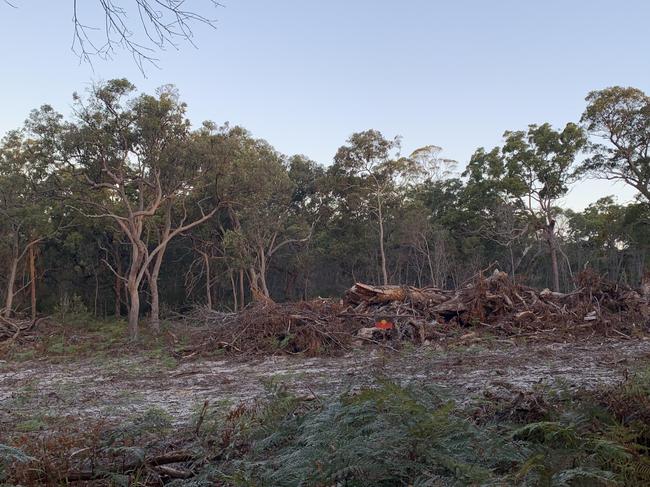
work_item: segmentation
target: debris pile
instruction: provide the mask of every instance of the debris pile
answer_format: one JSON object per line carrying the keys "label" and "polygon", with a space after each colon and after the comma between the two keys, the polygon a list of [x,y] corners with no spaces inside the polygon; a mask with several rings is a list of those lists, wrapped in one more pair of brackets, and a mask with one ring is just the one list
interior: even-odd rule
{"label": "debris pile", "polygon": [[32,320],[14,318],[0,317],[0,349],[6,349],[14,343],[23,340],[28,339],[27,333],[35,327],[36,322]]}
{"label": "debris pile", "polygon": [[545,289],[541,291],[513,282],[506,273],[497,270],[487,277],[480,275],[456,290],[445,290],[433,287],[421,288],[406,286],[379,286],[357,283],[346,292],[343,300],[320,299],[309,301],[279,304],[268,300],[257,302],[237,314],[220,315],[202,321],[209,325],[209,340],[203,340],[203,350],[217,348],[248,353],[305,353],[309,355],[330,355],[348,348],[355,343],[375,342],[392,348],[390,344],[405,341],[421,344],[436,340],[468,337],[486,333],[509,337],[533,337],[554,340],[565,340],[595,334],[630,338],[634,334],[646,331],[650,326],[650,308],[647,298],[640,292],[626,286],[609,282],[590,272],[583,272],[576,280],[576,290],[567,294]]}
{"label": "debris pile", "polygon": [[[347,292],[344,300],[353,315],[361,318],[371,316],[375,319],[393,319],[399,338],[409,337],[419,341],[430,340],[440,336],[452,326],[463,328],[486,329],[497,334],[511,336],[547,335],[552,333],[558,339],[590,333],[596,333],[629,336],[635,329],[644,330],[650,325],[650,306],[645,296],[629,287],[606,281],[593,272],[586,271],[577,276],[575,292],[561,293],[545,289],[541,291],[512,282],[506,273],[497,270],[487,278],[480,275],[464,286],[454,291],[431,288],[420,289],[395,286],[372,286],[357,283]],[[365,336],[370,335],[371,330],[367,328],[359,332]]]}
{"label": "debris pile", "polygon": [[207,322],[208,338],[204,336],[198,347],[192,346],[180,353],[185,356],[216,349],[252,354],[259,353],[267,354],[282,353],[302,353],[313,356],[335,354],[348,347],[356,330],[350,327],[342,315],[343,307],[339,302],[326,299],[319,299],[294,303],[276,303],[270,300],[255,302],[237,314],[226,314],[222,320],[213,312],[204,312],[207,321],[195,320],[203,325]]}

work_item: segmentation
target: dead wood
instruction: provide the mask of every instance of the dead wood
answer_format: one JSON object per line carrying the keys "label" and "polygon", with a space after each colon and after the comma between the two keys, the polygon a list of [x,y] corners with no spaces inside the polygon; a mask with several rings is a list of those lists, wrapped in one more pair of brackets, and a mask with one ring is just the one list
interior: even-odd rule
{"label": "dead wood", "polygon": [[185,356],[220,348],[241,353],[303,353],[309,355],[330,355],[347,350],[358,340],[395,348],[387,344],[406,340],[419,344],[442,339],[461,339],[472,328],[481,333],[488,333],[517,338],[522,337],[564,340],[595,332],[607,336],[628,337],[650,329],[650,308],[643,292],[615,283],[611,283],[592,273],[584,272],[577,276],[575,290],[566,294],[545,289],[540,291],[511,281],[508,274],[495,269],[489,276],[479,275],[456,290],[445,290],[433,287],[419,288],[408,286],[378,286],[356,282],[339,302],[329,298],[293,303],[278,303],[268,300],[255,302],[237,314],[218,314],[202,310],[202,317],[192,316],[210,333],[198,344],[190,347]]}

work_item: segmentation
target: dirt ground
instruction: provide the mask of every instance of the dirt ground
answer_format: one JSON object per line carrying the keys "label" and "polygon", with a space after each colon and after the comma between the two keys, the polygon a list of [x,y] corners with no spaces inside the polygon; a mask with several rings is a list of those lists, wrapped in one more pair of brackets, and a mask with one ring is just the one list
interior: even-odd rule
{"label": "dirt ground", "polygon": [[451,350],[428,346],[395,352],[376,348],[365,348],[337,358],[307,358],[296,356],[283,356],[244,360],[228,358],[174,363],[159,357],[126,355],[117,357],[98,357],[72,361],[35,360],[16,363],[0,362],[0,430],[6,431],[39,428],[40,421],[49,417],[74,416],[97,419],[121,420],[153,407],[164,409],[178,422],[184,421],[207,400],[210,404],[227,408],[241,401],[258,397],[271,387],[282,384],[299,394],[322,396],[368,385],[382,376],[401,382],[439,383],[461,404],[469,402],[487,390],[501,395],[547,385],[568,388],[591,388],[620,381],[631,374],[650,365],[650,340],[593,340],[584,342],[516,345],[508,343],[477,344]]}

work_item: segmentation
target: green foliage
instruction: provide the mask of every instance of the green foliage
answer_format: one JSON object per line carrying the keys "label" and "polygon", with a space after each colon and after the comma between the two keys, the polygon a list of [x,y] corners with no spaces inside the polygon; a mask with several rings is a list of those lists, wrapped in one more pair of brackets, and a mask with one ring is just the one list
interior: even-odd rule
{"label": "green foliage", "polygon": [[34,458],[26,454],[20,449],[2,444],[0,444],[0,481],[6,480],[8,475],[8,470],[11,465],[15,463],[27,463],[33,461]]}
{"label": "green foliage", "polygon": [[[400,137],[388,137],[373,129],[352,133],[330,161],[315,162],[302,155],[285,155],[244,128],[207,121],[193,129],[177,89],[167,85],[150,94],[138,92],[129,80],[117,79],[95,85],[82,95],[74,95],[75,114],[66,118],[47,105],[32,112],[23,127],[7,133],[0,144],[0,287],[5,303],[13,284],[11,309],[23,312],[30,307],[25,245],[37,238],[37,310],[75,326],[91,326],[94,319],[127,312],[130,302],[121,283],[132,265],[138,268],[141,314],[148,314],[154,292],[143,276],[142,260],[156,248],[165,232],[201,217],[202,211],[217,210],[212,218],[175,236],[166,246],[157,281],[161,305],[178,312],[197,302],[228,310],[251,301],[255,293],[269,294],[275,301],[341,295],[353,281],[380,282],[385,278],[408,285],[454,287],[495,262],[497,266],[536,287],[548,286],[555,271],[548,264],[555,254],[561,288],[572,289],[575,271],[589,266],[615,280],[637,286],[650,262],[650,212],[646,199],[623,205],[608,197],[579,212],[559,208],[559,202],[577,178],[587,174],[624,180],[643,196],[649,179],[647,151],[650,121],[648,97],[638,89],[614,87],[590,93],[581,126],[571,123],[556,129],[545,123],[505,133],[501,147],[475,150],[462,177],[455,177],[455,162],[440,157],[442,149],[429,143],[403,156]],[[577,168],[574,162],[584,148],[590,149],[587,160]],[[591,137],[588,148],[584,129]]]}
{"label": "green foliage", "polygon": [[151,407],[143,412],[134,416],[122,425],[108,432],[105,439],[107,446],[116,445],[121,448],[125,444],[144,444],[152,438],[164,438],[170,431],[173,424],[173,419],[169,413],[158,407]]}
{"label": "green foliage", "polygon": [[329,485],[344,482],[348,485],[423,485],[437,481],[471,483],[485,482],[493,478],[495,471],[522,460],[525,450],[522,446],[500,440],[491,429],[481,430],[455,414],[453,403],[445,401],[436,390],[414,391],[385,381],[379,388],[366,390],[356,395],[347,395],[301,412],[296,410],[298,404],[283,395],[243,422],[246,426],[240,430],[250,447],[249,458],[234,462],[227,475],[244,483],[249,482],[256,485]]}
{"label": "green foliage", "polygon": [[648,450],[640,444],[647,438],[642,424],[621,422],[616,416],[616,406],[600,399],[614,394],[627,398],[641,394],[647,399],[647,381],[643,375],[616,389],[576,396],[547,391],[550,400],[560,401],[542,421],[513,423],[493,422],[489,417],[478,423],[472,422],[444,396],[444,392],[430,387],[413,388],[382,381],[376,387],[324,401],[300,402],[278,384],[270,400],[236,408],[224,417],[220,429],[215,422],[205,436],[221,438],[219,462],[206,467],[195,481],[224,482],[228,485],[351,485],[491,485],[578,486],[643,485],[648,479]]}
{"label": "green foliage", "polygon": [[586,98],[587,106],[581,120],[596,138],[590,146],[591,157],[587,158],[582,165],[581,171],[609,179],[619,180],[633,187],[645,198],[646,202],[650,202],[650,162],[649,157],[650,139],[647,134],[650,129],[650,98],[641,90],[629,87],[616,86],[590,92]]}
{"label": "green foliage", "polygon": [[32,418],[18,423],[15,427],[17,431],[24,432],[33,432],[42,430],[46,427],[46,423],[40,418]]}

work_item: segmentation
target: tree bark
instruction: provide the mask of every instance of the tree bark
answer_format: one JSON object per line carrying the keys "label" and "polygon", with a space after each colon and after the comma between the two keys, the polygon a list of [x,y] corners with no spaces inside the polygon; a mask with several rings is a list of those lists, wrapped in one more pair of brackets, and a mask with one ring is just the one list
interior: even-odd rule
{"label": "tree bark", "polygon": [[559,270],[558,260],[557,255],[557,250],[554,243],[552,241],[550,251],[551,262],[553,285],[553,289],[556,293],[560,291]]}
{"label": "tree bark", "polygon": [[95,269],[94,267],[95,288],[94,299],[94,317],[97,317],[98,304],[99,294],[99,278],[96,267]]}
{"label": "tree bark", "polygon": [[379,234],[379,241],[381,264],[381,268],[383,280],[383,285],[388,285],[388,278],[386,258],[385,250],[384,245],[384,227],[382,207],[381,201],[379,193],[377,197],[378,205]]}
{"label": "tree bark", "polygon": [[35,321],[37,312],[36,307],[37,302],[36,289],[36,277],[35,254],[35,245],[31,245],[29,248],[29,260],[30,282],[30,289],[31,317],[32,321]]}
{"label": "tree bark", "polygon": [[234,311],[237,312],[238,310],[238,301],[236,284],[232,270],[229,273],[231,284],[233,297],[233,301]]}
{"label": "tree bark", "polygon": [[546,240],[549,247],[549,251],[551,262],[552,284],[554,292],[560,292],[559,271],[559,267],[557,253],[558,249],[557,246],[557,242],[555,234],[555,220],[548,216],[546,227],[544,230],[546,234]]}
{"label": "tree bark", "polygon": [[161,266],[165,250],[166,250],[166,245],[164,245],[156,256],[153,268],[148,277],[149,281],[151,296],[150,326],[152,330],[156,334],[160,332],[160,314],[159,293],[158,280]]}
{"label": "tree bark", "polygon": [[440,304],[450,299],[451,293],[435,288],[414,288],[406,286],[398,286],[394,285],[382,286],[374,286],[361,283],[357,283],[346,292],[344,299],[345,303],[356,305],[362,303],[379,304],[393,302],[402,302],[407,300],[416,305],[422,304],[428,306]]}
{"label": "tree bark", "polygon": [[10,264],[9,273],[7,281],[7,286],[5,303],[4,316],[5,318],[9,318],[12,314],[13,303],[14,295],[14,288],[17,271],[18,263],[18,256],[14,254],[11,259]]}
{"label": "tree bark", "polygon": [[206,278],[205,282],[206,294],[206,304],[210,311],[213,307],[210,280],[211,282],[211,276],[210,263],[209,256],[207,252],[201,252],[204,259],[205,265],[205,272]]}
{"label": "tree bark", "polygon": [[122,285],[122,269],[119,248],[115,251],[115,257],[116,261],[114,290],[115,296],[115,308],[114,314],[118,319],[121,315],[121,307]]}
{"label": "tree bark", "polygon": [[139,297],[139,291],[137,287],[133,287],[129,284],[129,289],[130,303],[128,317],[128,330],[129,336],[131,340],[137,340],[139,331],[138,327],[139,315],[140,302]]}
{"label": "tree bark", "polygon": [[264,249],[261,245],[259,251],[260,252],[259,257],[260,266],[258,279],[259,277],[260,288],[265,297],[271,297],[268,289],[266,280],[267,268],[267,257]]}
{"label": "tree bark", "polygon": [[150,317],[150,321],[149,325],[152,331],[157,335],[160,331],[160,306],[159,301],[158,278],[158,274],[152,273],[150,280],[151,304]]}
{"label": "tree bark", "polygon": [[128,328],[129,336],[131,340],[137,340],[139,331],[139,318],[140,306],[139,291],[140,283],[139,272],[142,266],[142,262],[144,258],[137,243],[133,240],[132,245],[132,260],[129,271],[127,286],[129,297]]}
{"label": "tree bark", "polygon": [[239,281],[240,295],[240,299],[239,303],[240,309],[243,309],[245,305],[245,297],[244,276],[244,269],[240,269],[239,272]]}
{"label": "tree bark", "polygon": [[641,293],[642,295],[646,301],[650,302],[650,270],[647,270],[642,277],[641,282]]}

